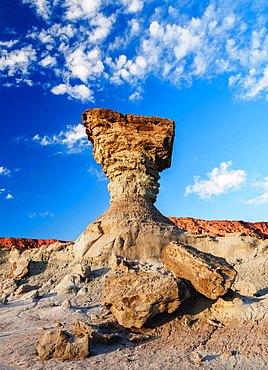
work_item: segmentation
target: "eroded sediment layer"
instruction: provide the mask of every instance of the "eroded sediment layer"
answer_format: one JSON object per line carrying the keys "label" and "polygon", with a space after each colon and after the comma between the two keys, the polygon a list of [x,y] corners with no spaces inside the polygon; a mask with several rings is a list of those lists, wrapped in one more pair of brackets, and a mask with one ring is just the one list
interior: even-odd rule
{"label": "eroded sediment layer", "polygon": [[88,138],[93,143],[93,154],[97,163],[101,165],[110,183],[108,187],[111,197],[111,202],[118,198],[136,195],[147,198],[154,202],[158,193],[159,186],[158,181],[160,177],[159,173],[170,166],[174,134],[174,121],[162,118],[139,116],[127,114],[126,115],[107,109],[89,109],[83,113],[83,124],[85,125]]}
{"label": "eroded sediment layer", "polygon": [[162,118],[126,115],[106,109],[88,109],[83,115],[83,120],[89,140],[93,143],[93,154],[97,163],[101,165],[109,181],[108,189],[111,195],[110,208],[99,217],[96,221],[89,225],[85,232],[79,237],[74,246],[75,255],[81,258],[93,258],[104,253],[108,255],[113,251],[121,256],[140,259],[160,258],[162,249],[170,240],[174,240],[179,230],[170,220],[162,215],[153,205],[157,197],[159,186],[159,173],[170,166],[174,134],[174,121]]}

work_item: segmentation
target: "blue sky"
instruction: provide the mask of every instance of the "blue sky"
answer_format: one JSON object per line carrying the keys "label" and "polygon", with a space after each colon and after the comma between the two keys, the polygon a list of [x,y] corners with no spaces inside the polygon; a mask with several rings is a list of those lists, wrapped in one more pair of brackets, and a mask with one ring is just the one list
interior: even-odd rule
{"label": "blue sky", "polygon": [[86,109],[100,107],[112,109],[124,113],[163,117],[176,120],[176,132],[172,162],[172,167],[161,174],[160,191],[156,205],[165,216],[254,221],[267,221],[268,194],[267,142],[268,124],[268,6],[266,1],[248,1],[146,0],[1,0],[0,29],[0,208],[0,236],[75,240],[86,227],[109,207],[107,181],[92,157],[91,148],[81,124],[81,115]]}

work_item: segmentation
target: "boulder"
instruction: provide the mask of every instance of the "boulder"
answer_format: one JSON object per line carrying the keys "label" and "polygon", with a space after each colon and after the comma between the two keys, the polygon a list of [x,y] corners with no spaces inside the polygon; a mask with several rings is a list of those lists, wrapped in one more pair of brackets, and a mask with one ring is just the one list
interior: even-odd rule
{"label": "boulder", "polygon": [[79,263],[75,265],[72,272],[73,274],[77,274],[83,279],[85,279],[89,277],[91,273],[91,267],[87,264],[83,263]]}
{"label": "boulder", "polygon": [[6,279],[0,283],[0,292],[5,294],[9,295],[15,292],[15,291],[18,287],[17,281],[15,279],[11,278],[8,278]]}
{"label": "boulder", "polygon": [[223,295],[230,289],[237,273],[233,267],[223,258],[215,256],[211,254],[202,252],[192,247],[181,244],[177,242],[172,242],[164,248],[162,252],[162,260],[166,269],[176,276],[189,281],[196,290],[207,297],[214,300]]}
{"label": "boulder", "polygon": [[12,268],[10,275],[10,277],[17,279],[21,279],[28,273],[28,269],[29,263],[28,259],[24,258],[10,258],[9,260],[11,264]]}
{"label": "boulder", "polygon": [[81,335],[85,334],[85,333],[89,335],[91,339],[93,339],[98,342],[104,344],[108,345],[111,344],[118,342],[120,338],[118,334],[104,333],[101,329],[99,325],[91,325],[78,320],[73,324],[75,335],[80,337]]}
{"label": "boulder", "polygon": [[27,284],[24,284],[20,285],[16,291],[16,294],[24,294],[36,289],[34,286],[30,286],[32,285],[25,283]]}
{"label": "boulder", "polygon": [[56,292],[61,295],[64,294],[74,293],[78,292],[79,288],[76,284],[80,283],[80,275],[70,274],[68,274],[64,276],[64,277],[52,290],[52,292]]}
{"label": "boulder", "polygon": [[90,352],[90,340],[89,335],[85,334],[80,338],[78,338],[66,331],[60,330],[50,330],[45,333],[35,344],[38,354],[41,360],[47,360],[53,358],[72,359],[80,359],[89,356]]}
{"label": "boulder", "polygon": [[140,328],[150,319],[159,313],[165,312],[172,313],[178,308],[185,298],[189,297],[189,292],[182,281],[171,276],[158,273],[144,272],[136,273],[124,273],[120,275],[111,276],[106,282],[102,302],[103,307],[113,313],[119,323],[127,328],[135,327]]}
{"label": "boulder", "polygon": [[29,292],[24,294],[23,299],[26,300],[33,301],[39,297],[39,291],[37,290],[31,290],[33,291],[29,291]]}

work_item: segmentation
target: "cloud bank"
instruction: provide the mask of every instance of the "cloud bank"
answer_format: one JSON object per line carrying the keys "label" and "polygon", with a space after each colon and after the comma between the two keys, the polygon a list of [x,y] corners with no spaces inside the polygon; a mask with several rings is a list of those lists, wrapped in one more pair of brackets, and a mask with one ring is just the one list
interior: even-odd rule
{"label": "cloud bank", "polygon": [[33,85],[38,84],[49,90],[54,94],[65,94],[70,98],[85,101],[94,101],[96,95],[104,93],[108,87],[123,87],[129,91],[130,100],[140,99],[142,95],[142,86],[148,77],[153,76],[177,86],[190,86],[195,79],[207,80],[223,75],[228,77],[230,89],[237,98],[244,99],[263,97],[267,99],[268,83],[268,57],[267,6],[264,1],[250,0],[229,0],[181,1],[169,0],[162,2],[155,0],[104,0],[22,0],[22,6],[31,7],[39,22],[23,34],[16,33],[8,34],[0,42],[0,77],[6,86]]}

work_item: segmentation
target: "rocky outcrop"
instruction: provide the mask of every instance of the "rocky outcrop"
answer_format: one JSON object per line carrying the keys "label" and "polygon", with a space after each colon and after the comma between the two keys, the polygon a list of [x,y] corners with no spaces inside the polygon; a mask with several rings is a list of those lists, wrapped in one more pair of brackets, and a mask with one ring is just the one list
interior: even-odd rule
{"label": "rocky outcrop", "polygon": [[253,223],[242,221],[238,221],[216,220],[208,221],[200,219],[196,219],[187,217],[168,217],[172,222],[181,229],[194,233],[201,234],[207,234],[213,236],[224,236],[229,233],[243,232],[244,233],[256,235],[263,239],[268,239],[268,222],[259,222]]}
{"label": "rocky outcrop", "polygon": [[97,163],[103,166],[103,171],[106,175],[110,183],[108,187],[111,195],[111,203],[125,200],[128,196],[135,197],[141,197],[149,200],[155,202],[159,186],[158,182],[159,178],[159,173],[170,166],[174,132],[174,122],[163,118],[126,115],[106,109],[89,109],[83,115],[83,120],[89,140],[93,143],[93,154]]}
{"label": "rocky outcrop", "polygon": [[56,292],[61,295],[67,294],[75,292],[78,292],[79,288],[80,279],[80,275],[76,274],[66,274],[63,279],[54,287],[53,292]]}
{"label": "rocky outcrop", "polygon": [[26,258],[13,258],[15,259],[10,258],[9,260],[11,264],[12,270],[11,268],[10,277],[13,278],[18,279],[22,279],[28,272],[29,260]]}
{"label": "rocky outcrop", "polygon": [[159,273],[148,273],[140,272],[138,273],[124,273],[120,275],[111,276],[106,282],[102,302],[103,307],[113,313],[119,323],[127,328],[135,327],[140,328],[150,319],[159,313],[165,312],[170,313],[175,311],[189,294],[184,283],[168,275],[163,275]]}
{"label": "rocky outcrop", "polygon": [[59,331],[55,330],[50,330],[45,333],[36,343],[36,348],[39,356],[41,360],[47,360],[53,358],[71,359],[70,360],[76,359],[80,359],[89,356],[90,352],[90,339],[88,334],[84,333],[83,338],[75,338],[72,334],[62,330]]}
{"label": "rocky outcrop", "polygon": [[89,277],[91,273],[91,268],[90,266],[86,264],[79,263],[75,265],[72,272],[73,274],[78,275],[83,279],[85,279]]}
{"label": "rocky outcrop", "polygon": [[32,239],[18,238],[4,237],[0,237],[0,246],[10,247],[29,248],[39,248],[43,245],[48,245],[53,244],[57,242],[68,243],[66,242],[53,239],[46,240],[40,239]]}
{"label": "rocky outcrop", "polygon": [[106,109],[88,109],[83,115],[83,120],[89,140],[93,143],[93,154],[97,163],[101,165],[109,181],[108,189],[111,195],[110,208],[94,222],[90,224],[84,233],[79,237],[74,246],[75,256],[86,260],[102,255],[108,256],[112,250],[118,255],[135,259],[141,259],[160,258],[162,249],[170,240],[174,240],[179,230],[170,220],[162,215],[154,206],[159,187],[159,173],[170,166],[174,134],[174,122],[163,118],[126,115]]}
{"label": "rocky outcrop", "polygon": [[163,249],[162,256],[162,260],[167,270],[176,276],[189,281],[196,290],[207,297],[214,300],[223,295],[230,289],[237,273],[232,266],[226,262],[225,258],[216,257],[211,254],[202,252],[192,247],[186,246],[177,242],[177,243],[172,242]]}
{"label": "rocky outcrop", "polygon": [[203,252],[209,253],[223,258],[235,268],[238,273],[233,286],[233,290],[237,290],[242,294],[248,295],[247,291],[251,291],[250,295],[262,292],[267,288],[267,277],[266,273],[268,270],[268,239],[261,239],[260,237],[243,233],[227,233],[225,237],[217,237],[199,234],[194,234],[189,232],[185,232],[180,235],[178,239],[181,244],[193,246],[195,248]]}

